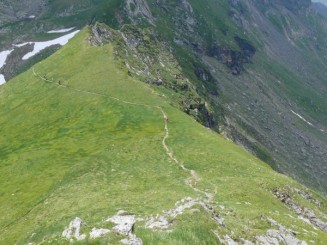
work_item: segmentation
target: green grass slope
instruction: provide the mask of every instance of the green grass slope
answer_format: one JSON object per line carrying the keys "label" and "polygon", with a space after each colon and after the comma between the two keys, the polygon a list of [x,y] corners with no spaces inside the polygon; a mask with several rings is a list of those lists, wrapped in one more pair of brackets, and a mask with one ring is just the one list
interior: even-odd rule
{"label": "green grass slope", "polygon": [[[157,20],[155,29],[173,48],[174,54],[183,70],[195,87],[198,94],[212,109],[213,115],[220,131],[268,163],[276,170],[294,178],[304,184],[325,194],[327,189],[324,150],[327,144],[326,129],[327,109],[326,84],[326,61],[324,56],[326,39],[326,24],[322,17],[308,9],[309,1],[254,1],[241,0],[235,1],[195,0],[162,2],[159,4],[153,0],[147,0],[148,4]],[[238,63],[243,67],[239,75],[232,75]],[[301,138],[311,139],[312,145],[301,142]],[[305,118],[309,124],[298,117],[293,111]],[[256,51],[253,56],[248,54],[252,52],[254,47]],[[245,39],[240,43],[238,38]]]}
{"label": "green grass slope", "polygon": [[[213,194],[210,204],[225,220],[225,226],[218,225],[200,205],[197,210],[187,210],[173,221],[172,232],[157,231],[146,228],[141,220],[135,224],[134,233],[143,240],[143,244],[220,244],[213,231],[221,236],[230,235],[237,242],[241,238],[254,241],[256,236],[264,234],[271,226],[266,218],[272,218],[297,233],[297,238],[316,244],[327,244],[327,235],[298,217],[294,211],[275,197],[273,193],[277,190],[285,192],[302,207],[312,209],[318,218],[325,220],[326,200],[313,192],[313,200],[319,200],[320,205],[316,205],[309,200],[302,198],[295,189],[305,189],[289,178],[272,171],[270,167],[239,147],[199,124],[170,104],[166,96],[128,76],[127,72],[114,58],[113,45],[109,44],[99,47],[92,47],[87,43],[88,30],[84,29],[76,38],[49,58],[34,66],[34,70],[39,76],[34,76],[32,68],[1,87],[0,102],[0,244],[70,244],[60,235],[74,217],[80,217],[87,225],[82,229],[87,235],[93,227],[112,228],[112,224],[103,221],[121,209],[144,218],[172,208],[176,202],[186,197],[205,199],[203,191]],[[115,232],[96,240],[87,239],[76,244],[117,244],[123,237]],[[163,141],[167,133],[162,113],[158,106],[169,116],[168,131],[170,136],[165,142],[174,153],[178,163],[171,158],[164,147]],[[192,177],[182,166],[198,176],[197,183],[187,184]],[[53,83],[42,80],[40,76],[54,81]]]}

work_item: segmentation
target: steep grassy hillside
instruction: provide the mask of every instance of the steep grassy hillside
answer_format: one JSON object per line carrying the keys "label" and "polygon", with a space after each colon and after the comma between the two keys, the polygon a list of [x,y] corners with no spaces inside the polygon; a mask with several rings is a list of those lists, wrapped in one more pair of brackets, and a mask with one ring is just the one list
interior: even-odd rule
{"label": "steep grassy hillside", "polygon": [[[200,124],[174,106],[168,98],[175,95],[173,91],[153,88],[131,77],[120,58],[116,57],[116,44],[110,43],[99,46],[91,46],[89,42],[89,29],[85,29],[66,46],[47,59],[41,62],[1,87],[0,102],[0,186],[0,244],[69,244],[70,240],[76,244],[118,244],[121,239],[128,239],[131,244],[140,244],[140,239],[146,244],[213,244],[248,241],[256,242],[276,239],[280,242],[297,242],[301,240],[315,244],[327,243],[326,226],[326,200],[318,194],[308,190],[291,179],[275,172],[268,166],[238,146]],[[100,238],[92,239],[90,234],[94,227],[111,230]],[[132,225],[121,224],[125,229],[117,228],[114,223],[124,219],[133,220]],[[72,234],[64,231],[74,219]],[[114,216],[120,210],[126,210],[118,214],[118,218]]]}
{"label": "steep grassy hillside", "polygon": [[[19,1],[4,1],[0,6],[1,10],[0,25],[1,32],[0,43],[2,50],[9,50],[12,43],[35,40],[49,40],[62,34],[47,34],[47,30],[71,27],[81,27],[88,23],[103,22],[123,33],[126,38],[121,37],[120,44],[116,50],[132,76],[149,84],[159,86],[161,90],[174,90],[173,96],[168,96],[180,109],[191,115],[202,124],[223,134],[269,164],[277,171],[284,173],[309,186],[326,194],[327,186],[326,151],[327,139],[327,102],[326,57],[327,27],[326,20],[310,7],[310,0],[261,1],[257,0],[203,0],[164,1],[144,0],[96,0],[67,1],[59,0]],[[13,52],[0,72],[8,80],[56,51],[58,47],[50,47],[28,61],[20,60],[30,47],[24,47]],[[35,14],[35,18],[26,18]]]}
{"label": "steep grassy hillside", "polygon": [[[271,165],[275,170],[288,174],[305,184],[325,193],[327,185],[326,159],[327,131],[326,125],[327,105],[327,83],[325,73],[327,65],[326,52],[327,29],[325,20],[310,8],[310,0],[296,1],[260,1],[254,0],[220,1],[208,0],[200,2],[191,0],[158,2],[151,0],[147,1],[137,1],[140,6],[148,6],[155,18],[155,30],[171,47],[184,75],[193,83],[199,96],[212,108],[210,118],[214,118],[213,128],[219,128],[219,131]],[[141,21],[151,24],[152,20],[145,16],[140,15],[133,23],[140,25]]]}

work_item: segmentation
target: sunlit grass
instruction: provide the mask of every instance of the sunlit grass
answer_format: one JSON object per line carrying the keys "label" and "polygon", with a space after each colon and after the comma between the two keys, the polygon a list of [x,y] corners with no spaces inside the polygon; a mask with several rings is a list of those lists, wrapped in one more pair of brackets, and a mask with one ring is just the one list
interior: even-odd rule
{"label": "sunlit grass", "polygon": [[[0,186],[0,244],[7,244],[50,241],[54,244],[64,242],[61,238],[61,233],[71,220],[78,216],[87,223],[86,231],[90,231],[92,227],[103,227],[105,219],[122,209],[140,216],[155,214],[174,207],[175,202],[187,196],[200,196],[184,183],[189,176],[168,157],[162,145],[164,133],[164,123],[161,112],[153,107],[126,104],[108,97],[78,92],[68,88],[76,88],[116,97],[123,100],[155,106],[162,106],[169,116],[170,137],[167,142],[179,160],[187,167],[196,171],[201,178],[197,187],[216,194],[214,199],[217,212],[221,212],[226,220],[227,229],[220,228],[223,234],[232,230],[236,234],[248,239],[259,233],[264,233],[269,226],[261,217],[270,216],[287,225],[291,225],[288,214],[294,215],[293,211],[289,210],[268,191],[273,188],[288,185],[302,188],[290,179],[274,172],[266,165],[239,147],[199,124],[158,96],[142,83],[131,78],[115,61],[111,44],[100,47],[90,47],[87,42],[87,29],[84,29],[75,39],[48,59],[35,66],[35,71],[55,82],[47,83],[34,76],[32,70],[28,71],[1,87],[0,102]],[[147,244],[213,244],[219,242],[212,231],[219,227],[200,206],[198,211],[186,213],[176,218],[172,233],[151,231],[137,224],[135,232]],[[102,244],[118,242],[122,237],[118,236],[76,244]],[[316,231],[316,237],[301,233],[302,239],[313,240],[318,244],[326,240],[326,235]],[[313,227],[297,220],[296,226],[311,231]],[[66,88],[56,86],[59,80],[70,87]],[[218,205],[224,205],[224,210],[219,209]],[[245,224],[249,229],[244,232]]]}

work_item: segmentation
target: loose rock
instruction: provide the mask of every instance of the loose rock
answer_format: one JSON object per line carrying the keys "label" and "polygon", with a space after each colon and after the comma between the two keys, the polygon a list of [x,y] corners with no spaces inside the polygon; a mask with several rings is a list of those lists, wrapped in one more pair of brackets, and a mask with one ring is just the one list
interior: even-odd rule
{"label": "loose rock", "polygon": [[101,229],[93,228],[90,234],[90,238],[92,239],[96,239],[97,238],[102,237],[110,232],[110,231],[111,230],[107,229],[99,228]]}
{"label": "loose rock", "polygon": [[121,210],[114,216],[106,220],[107,222],[111,222],[116,224],[116,226],[112,228],[115,230],[119,233],[123,235],[129,235],[132,231],[133,227],[135,223],[135,216],[133,215],[124,215],[125,213],[125,211]]}
{"label": "loose rock", "polygon": [[80,234],[80,230],[83,224],[83,220],[78,217],[77,217],[72,221],[71,221],[68,228],[63,231],[62,235],[64,238],[71,239],[83,240],[87,237],[86,236],[85,234]]}
{"label": "loose rock", "polygon": [[114,216],[106,220],[107,222],[111,222],[117,225],[112,229],[114,230],[120,234],[128,237],[122,240],[121,239],[121,243],[128,245],[141,245],[143,244],[142,240],[132,233],[133,231],[133,227],[135,223],[137,220],[134,215],[127,215],[125,211],[121,210]]}

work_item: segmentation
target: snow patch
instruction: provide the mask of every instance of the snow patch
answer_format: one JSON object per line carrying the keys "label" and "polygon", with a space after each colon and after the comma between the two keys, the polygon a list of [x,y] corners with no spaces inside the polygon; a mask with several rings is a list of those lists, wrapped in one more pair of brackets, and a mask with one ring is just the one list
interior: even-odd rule
{"label": "snow patch", "polygon": [[[2,51],[0,53],[0,70],[6,63],[7,57],[13,52],[13,48],[12,50],[8,50]],[[0,74],[0,85],[5,84],[3,83],[7,83],[6,82],[5,78],[3,74]]]}
{"label": "snow patch", "polygon": [[79,31],[79,30],[73,32],[58,38],[55,38],[57,39],[41,42],[28,42],[16,45],[14,46],[18,47],[22,47],[28,44],[34,44],[34,48],[33,51],[30,52],[23,56],[22,60],[27,60],[41,51],[46,48],[55,45],[59,45],[63,46],[67,44],[69,40],[73,38]]}
{"label": "snow patch", "polygon": [[70,28],[55,30],[53,30],[46,32],[50,34],[53,33],[65,33],[70,31],[74,29],[76,27],[72,27]]}
{"label": "snow patch", "polygon": [[7,50],[0,52],[0,69],[6,64],[6,60],[9,55],[10,55],[13,50],[13,49],[11,50]]}
{"label": "snow patch", "polygon": [[308,121],[303,117],[299,114],[295,112],[292,110],[291,111],[292,113],[297,116],[302,120],[311,126],[313,126],[313,124],[312,123]]}
{"label": "snow patch", "polygon": [[5,77],[1,74],[0,75],[0,85],[4,85],[2,84],[6,83]]}

